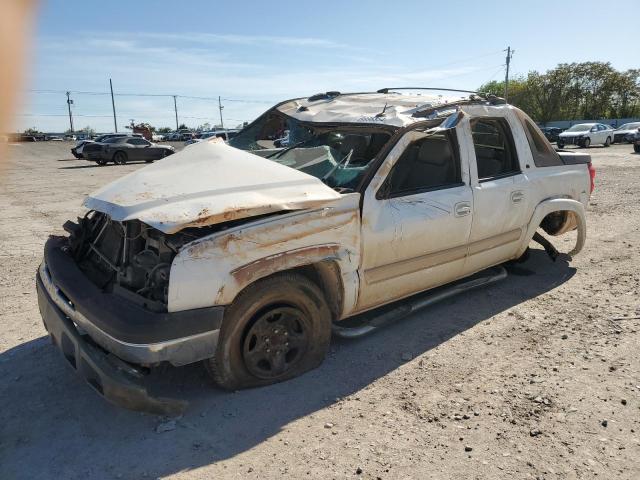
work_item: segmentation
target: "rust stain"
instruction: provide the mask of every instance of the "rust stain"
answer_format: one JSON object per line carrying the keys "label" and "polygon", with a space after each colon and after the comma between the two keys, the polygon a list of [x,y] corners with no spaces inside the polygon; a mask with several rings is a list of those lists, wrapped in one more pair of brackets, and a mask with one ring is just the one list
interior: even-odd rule
{"label": "rust stain", "polygon": [[252,262],[230,272],[237,282],[242,286],[248,285],[257,279],[264,277],[271,274],[291,268],[324,260],[336,256],[341,246],[335,245],[321,245],[292,250],[269,256]]}

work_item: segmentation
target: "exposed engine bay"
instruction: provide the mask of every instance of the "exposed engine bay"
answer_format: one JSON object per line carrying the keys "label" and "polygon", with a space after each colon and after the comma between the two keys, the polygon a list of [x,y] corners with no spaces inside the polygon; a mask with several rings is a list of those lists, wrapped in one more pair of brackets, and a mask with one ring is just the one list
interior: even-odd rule
{"label": "exposed engine bay", "polygon": [[81,269],[93,283],[105,291],[117,293],[153,311],[166,311],[170,269],[173,258],[182,246],[202,235],[201,229],[197,232],[184,231],[169,236],[137,220],[121,222],[114,221],[106,214],[94,211],[90,211],[76,223],[69,221],[63,226],[69,233],[69,251]]}

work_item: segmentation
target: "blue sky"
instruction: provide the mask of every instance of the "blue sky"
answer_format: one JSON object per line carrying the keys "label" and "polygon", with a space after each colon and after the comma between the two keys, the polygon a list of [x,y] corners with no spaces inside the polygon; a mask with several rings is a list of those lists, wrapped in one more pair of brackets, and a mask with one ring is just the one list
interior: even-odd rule
{"label": "blue sky", "polygon": [[[632,46],[637,42],[632,25],[612,5],[594,1],[480,2],[448,0],[440,2],[388,0],[303,2],[227,1],[111,1],[42,0],[35,31],[35,40],[17,129],[33,126],[45,131],[62,131],[69,128],[64,91],[106,93],[112,77],[116,94],[141,93],[149,95],[174,94],[195,97],[223,97],[225,125],[232,126],[253,118],[279,100],[328,90],[351,91],[375,90],[387,86],[430,86],[472,89],[489,80],[504,78],[504,49],[509,45],[515,49],[511,70],[516,74],[551,68],[560,62],[609,61],[617,69],[639,68],[638,56]],[[133,118],[137,122],[146,121],[158,126],[175,126],[172,97],[120,96],[115,97],[119,130]],[[89,125],[99,131],[113,131],[110,96],[73,92],[75,128]],[[178,98],[179,120],[193,127],[206,122],[215,123],[219,120],[216,101]]]}

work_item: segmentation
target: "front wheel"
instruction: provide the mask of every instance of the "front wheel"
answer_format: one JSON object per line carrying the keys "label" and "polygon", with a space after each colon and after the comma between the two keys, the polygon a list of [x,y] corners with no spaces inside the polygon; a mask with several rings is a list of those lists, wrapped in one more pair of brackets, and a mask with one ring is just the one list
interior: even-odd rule
{"label": "front wheel", "polygon": [[604,144],[604,147],[609,147],[611,144],[611,138],[609,137],[608,136]]}
{"label": "front wheel", "polygon": [[589,148],[591,141],[588,137],[583,140],[582,145],[583,148]]}
{"label": "front wheel", "polygon": [[640,145],[634,145],[634,152],[636,153],[640,153]]}
{"label": "front wheel", "polygon": [[565,146],[565,144],[559,140],[557,143],[557,145],[559,149],[563,149]]}
{"label": "front wheel", "polygon": [[303,275],[286,273],[259,280],[242,291],[225,313],[215,356],[205,361],[205,366],[216,383],[223,388],[233,390],[268,385],[295,377],[320,365],[328,349],[331,333],[331,315],[323,294],[316,284]]}
{"label": "front wheel", "polygon": [[114,163],[118,165],[123,165],[127,163],[127,155],[125,152],[119,151],[120,152],[116,152],[113,158]]}

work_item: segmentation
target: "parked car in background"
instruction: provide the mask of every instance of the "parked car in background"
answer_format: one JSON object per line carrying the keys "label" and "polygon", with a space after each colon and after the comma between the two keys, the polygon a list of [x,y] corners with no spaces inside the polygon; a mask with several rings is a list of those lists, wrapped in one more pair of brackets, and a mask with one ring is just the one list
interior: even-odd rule
{"label": "parked car in background", "polygon": [[143,138],[137,137],[129,136],[127,137],[115,137],[109,138],[100,143],[95,143],[91,145],[91,150],[86,149],[85,154],[88,160],[94,161],[99,165],[105,165],[109,162],[122,165],[130,161],[144,161],[149,163],[175,153],[174,147],[167,145],[161,145],[155,144]]}
{"label": "parked car in background", "polygon": [[161,134],[154,134],[156,133],[152,134],[152,141],[155,142],[165,141],[166,138],[165,135]]}
{"label": "parked car in background", "polygon": [[576,124],[560,134],[557,143],[558,147],[562,148],[566,145],[577,145],[581,147],[586,148],[593,144],[603,144],[606,148],[613,142],[614,131],[611,126],[598,123],[585,123],[583,124]]}
{"label": "parked car in background", "polygon": [[52,141],[63,141],[63,138],[58,136],[51,136],[47,138],[49,139],[47,140]]}
{"label": "parked car in background", "polygon": [[549,141],[550,142],[557,142],[559,137],[559,134],[563,132],[565,130],[557,127],[541,127],[542,132]]}
{"label": "parked car in background", "polygon": [[624,142],[631,143],[635,134],[640,126],[640,122],[634,122],[632,123],[628,123],[621,126],[614,130],[614,134],[613,143],[620,143]]}
{"label": "parked car in background", "polygon": [[185,147],[186,146],[203,141],[207,139],[215,137],[216,138],[223,138],[225,141],[229,139],[228,132],[225,130],[220,130],[214,131],[203,132],[199,134],[194,138],[188,140],[184,142]]}
{"label": "parked car in background", "polygon": [[77,139],[76,135],[70,134],[68,134],[64,136],[64,140],[67,141],[76,141]]}
{"label": "parked car in background", "polygon": [[141,134],[119,133],[110,133],[101,135],[92,140],[87,139],[78,141],[75,146],[71,148],[71,152],[76,158],[80,159],[84,158],[83,153],[85,146],[92,143],[100,143],[109,138],[133,136],[141,137]]}
{"label": "parked car in background", "polygon": [[635,132],[627,134],[626,138],[627,138],[629,142],[633,144],[634,152],[636,153],[640,153],[640,126]]}

